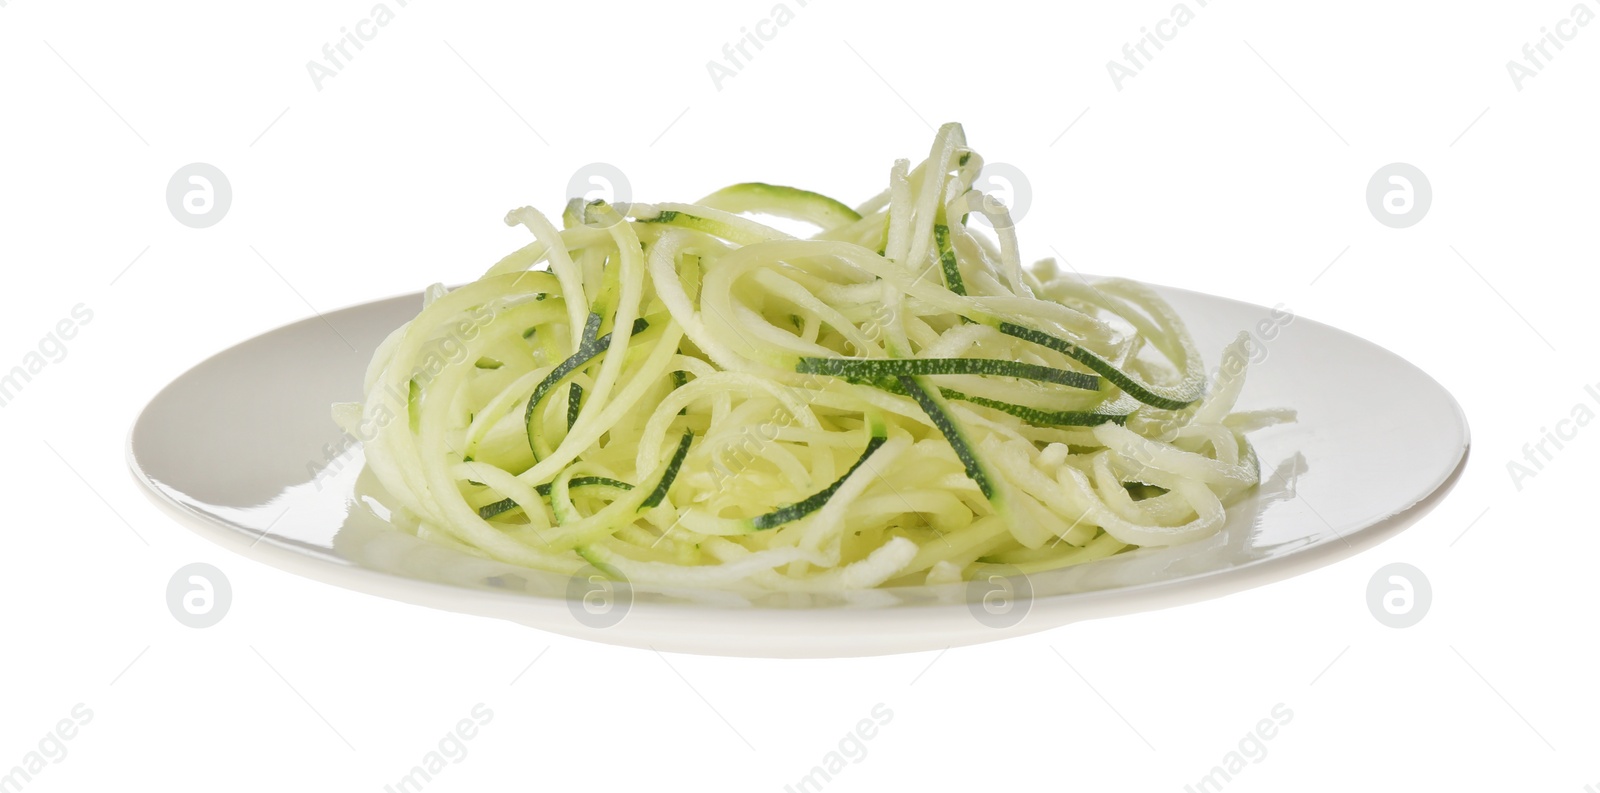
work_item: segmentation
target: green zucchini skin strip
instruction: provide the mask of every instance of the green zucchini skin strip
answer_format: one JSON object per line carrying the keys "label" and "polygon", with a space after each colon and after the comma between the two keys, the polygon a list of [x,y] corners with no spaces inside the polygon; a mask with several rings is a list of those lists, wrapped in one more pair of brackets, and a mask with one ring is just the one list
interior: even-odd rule
{"label": "green zucchini skin strip", "polygon": [[419,405],[422,390],[420,385],[414,377],[408,382],[407,409],[409,428],[414,433],[418,431],[420,418]]}
{"label": "green zucchini skin strip", "polygon": [[655,223],[695,230],[743,245],[756,243],[764,240],[721,221],[690,214],[676,210],[663,210],[654,218],[638,218],[635,222],[648,224]]}
{"label": "green zucchini skin strip", "polygon": [[573,549],[582,558],[608,579],[626,584],[627,580],[626,576],[613,565],[608,563],[595,554],[589,546],[579,546]]}
{"label": "green zucchini skin strip", "polygon": [[950,235],[949,226],[940,223],[934,226],[934,234],[946,288],[959,295],[968,295],[960,272],[956,256],[950,242]]}
{"label": "green zucchini skin strip", "polygon": [[509,498],[480,507],[478,511],[480,517],[485,520],[489,520],[503,513],[520,507],[513,499]]}
{"label": "green zucchini skin strip", "polygon": [[967,475],[977,484],[984,497],[992,502],[996,495],[996,487],[952,417],[939,405],[937,400],[912,377],[903,375],[898,378],[899,384],[923,410],[941,433],[960,459]]}
{"label": "green zucchini skin strip", "polygon": [[582,386],[575,382],[569,386],[569,398],[567,408],[567,427],[569,432],[575,424],[580,413],[583,390]]}
{"label": "green zucchini skin strip", "polygon": [[688,453],[693,439],[693,433],[685,431],[659,483],[646,498],[639,507],[638,511],[642,512],[657,506],[664,500]]}
{"label": "green zucchini skin strip", "polygon": [[823,507],[845,483],[887,439],[885,435],[874,435],[869,441],[863,453],[858,459],[840,478],[824,489],[802,500],[750,519],[750,527],[757,531],[771,529],[801,518]]}
{"label": "green zucchini skin strip", "polygon": [[[568,484],[569,488],[575,488],[591,486],[599,486],[610,487],[622,490],[630,490],[634,487],[626,482],[599,476],[573,477]],[[486,520],[521,507],[513,499],[507,498],[478,508],[479,516]],[[536,486],[536,492],[541,496],[549,496],[552,489],[552,484],[548,483]]]}
{"label": "green zucchini skin strip", "polygon": [[1187,383],[1178,387],[1166,387],[1149,385],[1126,373],[1094,353],[1078,345],[1044,332],[1002,320],[996,327],[1002,333],[1058,351],[1082,363],[1100,374],[1114,385],[1141,402],[1159,408],[1173,410],[1181,409],[1199,400],[1203,394],[1203,385],[1199,383]]}
{"label": "green zucchini skin strip", "polygon": [[734,184],[717,191],[700,200],[697,204],[729,212],[760,212],[812,223],[828,230],[858,220],[862,217],[852,208],[830,197],[811,191],[793,187],[756,182]]}
{"label": "green zucchini skin strip", "polygon": [[[687,374],[681,370],[674,370],[671,374],[671,378],[672,388],[675,390],[682,387],[687,384],[688,380]],[[687,415],[687,407],[680,409],[679,415]]]}
{"label": "green zucchini skin strip", "polygon": [[1045,382],[1088,390],[1100,390],[1101,379],[1095,375],[1015,361],[983,358],[900,358],[878,359],[801,357],[795,369],[797,373],[876,381],[908,376],[965,375],[993,375]]}
{"label": "green zucchini skin strip", "polygon": [[534,409],[544,396],[564,379],[597,355],[601,347],[593,342],[603,319],[600,314],[591,313],[586,321],[583,333],[583,341],[575,352],[552,370],[535,388],[526,410],[526,419],[531,422]]}
{"label": "green zucchini skin strip", "polygon": [[948,399],[963,401],[997,410],[1022,419],[1030,424],[1043,427],[1058,426],[1091,427],[1106,423],[1124,424],[1138,406],[1133,400],[1117,400],[1094,411],[1048,411],[1027,406],[965,394],[956,390],[940,388],[941,395]]}
{"label": "green zucchini skin strip", "polygon": [[[601,486],[610,487],[622,490],[633,490],[633,485],[619,480],[598,476],[581,476],[572,478],[569,482],[569,488],[592,486]],[[548,496],[554,485],[547,483],[536,486],[536,491],[539,495]]]}
{"label": "green zucchini skin strip", "polygon": [[[939,392],[946,399],[963,401],[997,410],[1017,417],[1035,426],[1045,427],[1058,426],[1091,427],[1106,423],[1124,424],[1140,405],[1137,401],[1124,396],[1106,403],[1092,411],[1050,411],[1023,405],[971,395],[952,389],[940,388]],[[879,386],[893,393],[910,396],[897,381],[886,381]]]}
{"label": "green zucchini skin strip", "polygon": [[[535,427],[534,416],[537,406],[549,392],[610,346],[613,333],[594,338],[602,319],[599,314],[590,314],[585,324],[584,337],[585,341],[578,350],[551,371],[535,388],[527,404],[524,417],[530,448],[538,454],[534,441]],[[635,320],[631,333],[635,335],[646,329],[649,324],[647,320],[640,318]]]}

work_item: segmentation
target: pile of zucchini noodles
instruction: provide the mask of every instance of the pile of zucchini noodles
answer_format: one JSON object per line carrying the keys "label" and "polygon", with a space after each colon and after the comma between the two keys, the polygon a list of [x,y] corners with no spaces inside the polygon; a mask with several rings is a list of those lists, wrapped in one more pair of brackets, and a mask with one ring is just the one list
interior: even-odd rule
{"label": "pile of zucchini noodles", "polygon": [[[1029,573],[1101,559],[1133,547],[1183,543],[1218,531],[1228,505],[1258,483],[1258,463],[1244,432],[1288,418],[1287,412],[1232,413],[1249,354],[1247,333],[1227,348],[1212,383],[1184,323],[1151,290],[1131,281],[1065,276],[1049,259],[1024,269],[1006,207],[973,187],[983,163],[957,124],[947,124],[922,164],[894,163],[886,190],[855,209],[809,191],[756,183],[734,185],[692,204],[568,203],[559,229],[533,208],[514,209],[505,220],[531,230],[534,240],[459,289],[429,288],[420,314],[381,344],[366,374],[364,402],[336,405],[335,420],[363,442],[366,463],[395,501],[397,522],[428,539],[509,563],[569,574],[592,568],[638,585],[816,590],[959,582],[994,564]],[[756,221],[752,213],[802,222],[818,230],[803,239]]]}

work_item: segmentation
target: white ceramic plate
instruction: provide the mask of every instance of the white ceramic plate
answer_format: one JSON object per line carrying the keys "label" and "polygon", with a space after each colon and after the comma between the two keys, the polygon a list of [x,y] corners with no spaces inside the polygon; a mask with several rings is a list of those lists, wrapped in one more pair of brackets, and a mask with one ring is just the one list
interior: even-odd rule
{"label": "white ceramic plate", "polygon": [[[130,466],[158,504],[188,527],[225,547],[288,571],[346,588],[445,610],[502,618],[544,630],[616,644],[704,654],[782,657],[856,656],[938,649],[1024,634],[1078,621],[1195,602],[1285,578],[1345,557],[1393,535],[1428,512],[1455,484],[1470,444],[1465,417],[1451,395],[1422,371],[1384,349],[1326,325],[1295,317],[1261,345],[1266,358],[1252,367],[1240,408],[1294,407],[1300,421],[1253,434],[1265,478],[1260,491],[1229,510],[1226,529],[1210,539],[1179,547],[1143,549],[1062,571],[962,585],[897,588],[829,596],[743,595],[712,591],[653,591],[615,587],[480,559],[419,540],[385,522],[382,503],[354,495],[363,470],[360,448],[331,422],[330,403],[359,400],[362,374],[376,344],[421,308],[420,294],[357,306],[280,328],[220,353],[184,374],[155,397],[132,427]],[[1272,318],[1267,308],[1172,288],[1160,288],[1212,358],[1238,333]]]}

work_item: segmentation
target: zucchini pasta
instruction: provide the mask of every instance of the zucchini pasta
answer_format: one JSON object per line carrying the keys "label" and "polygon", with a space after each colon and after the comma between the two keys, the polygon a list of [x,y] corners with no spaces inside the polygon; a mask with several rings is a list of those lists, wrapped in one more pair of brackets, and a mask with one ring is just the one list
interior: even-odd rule
{"label": "zucchini pasta", "polygon": [[[895,161],[885,190],[856,208],[807,190],[756,183],[736,184],[688,205],[570,201],[557,225],[533,208],[514,209],[505,219],[534,237],[465,287],[427,289],[421,313],[382,342],[367,370],[363,402],[335,405],[334,419],[363,442],[366,463],[392,499],[399,522],[428,539],[508,563],[568,574],[591,568],[637,584],[806,591],[960,582],[985,565],[1003,564],[1027,574],[1097,560],[1135,547],[1183,543],[1218,531],[1229,506],[1258,483],[1258,465],[1245,432],[1287,418],[1287,412],[1234,413],[1249,355],[1247,333],[1227,347],[1212,379],[1182,321],[1152,290],[1128,280],[1068,277],[1049,259],[1024,268],[1007,208],[973,186],[984,164],[957,124],[947,124],[920,165]],[[762,219],[815,232],[795,237]]]}

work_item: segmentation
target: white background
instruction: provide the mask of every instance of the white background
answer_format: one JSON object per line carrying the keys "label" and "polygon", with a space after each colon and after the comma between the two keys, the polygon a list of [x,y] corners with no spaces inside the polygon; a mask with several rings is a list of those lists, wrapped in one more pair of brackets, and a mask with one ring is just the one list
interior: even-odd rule
{"label": "white background", "polygon": [[[0,1],[1,370],[18,364],[80,302],[94,318],[0,414],[7,516],[0,533],[0,773],[20,761],[80,702],[95,716],[26,790],[380,790],[398,780],[480,701],[495,717],[427,791],[601,789],[781,790],[797,781],[881,702],[894,716],[828,790],[1082,789],[1179,791],[1199,780],[1280,702],[1294,718],[1227,790],[1579,790],[1600,785],[1594,499],[1600,429],[1585,429],[1518,492],[1505,468],[1600,382],[1594,325],[1599,20],[1584,27],[1519,91],[1505,64],[1573,10],[1573,1],[1296,4],[1213,0],[1120,92],[1105,65],[1172,10],[1172,0],[1070,6],[812,1],[719,90],[705,64],[771,12],[771,2],[471,4],[412,0],[319,92],[305,64],[371,11],[371,0],[259,4]],[[1025,256],[1065,255],[1077,268],[1230,295],[1343,327],[1412,359],[1457,395],[1473,424],[1472,463],[1451,499],[1394,541],[1304,577],[1220,600],[946,652],[827,662],[667,656],[570,640],[495,621],[427,611],[299,579],[212,546],[163,518],[135,487],[122,456],[129,422],[159,387],[208,354],[313,312],[469,278],[525,239],[500,218],[523,203],[558,212],[573,171],[598,160],[623,169],[638,200],[691,200],[734,180],[802,184],[855,203],[881,188],[894,157],[924,157],[936,123],[959,119],[976,149],[1027,174],[1033,201],[1020,227]],[[169,616],[163,593],[173,571],[191,561],[215,563],[233,581],[234,607],[217,627],[188,629]],[[1380,626],[1364,603],[1368,577],[1393,560],[1418,565],[1434,587],[1433,610],[1410,630]],[[1368,177],[1397,160],[1426,172],[1435,196],[1428,216],[1404,231],[1379,225],[1364,202]],[[180,226],[164,201],[169,176],[195,161],[219,166],[234,188],[230,213],[209,230]]]}

